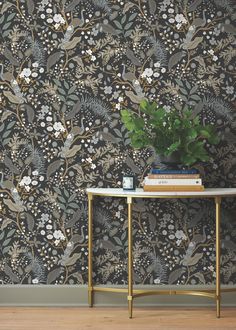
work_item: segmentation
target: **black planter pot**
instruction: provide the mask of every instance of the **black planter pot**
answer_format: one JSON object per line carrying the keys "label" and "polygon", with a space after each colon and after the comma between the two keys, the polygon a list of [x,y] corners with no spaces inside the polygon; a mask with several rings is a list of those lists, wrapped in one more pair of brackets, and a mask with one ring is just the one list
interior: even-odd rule
{"label": "black planter pot", "polygon": [[184,168],[183,164],[181,164],[180,157],[178,153],[174,153],[169,156],[164,156],[158,155],[152,165],[153,168],[165,169],[174,170],[180,170]]}

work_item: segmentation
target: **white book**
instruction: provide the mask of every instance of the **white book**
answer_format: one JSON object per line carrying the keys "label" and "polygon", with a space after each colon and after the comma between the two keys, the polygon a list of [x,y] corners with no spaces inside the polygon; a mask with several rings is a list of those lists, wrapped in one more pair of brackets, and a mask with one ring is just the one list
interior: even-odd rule
{"label": "white book", "polygon": [[202,185],[202,179],[151,179],[147,177],[145,177],[144,182],[145,185]]}

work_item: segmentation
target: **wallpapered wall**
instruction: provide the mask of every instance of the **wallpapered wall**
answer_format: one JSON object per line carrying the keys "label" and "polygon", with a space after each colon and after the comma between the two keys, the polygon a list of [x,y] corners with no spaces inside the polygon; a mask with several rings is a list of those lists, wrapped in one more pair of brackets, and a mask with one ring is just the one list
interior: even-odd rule
{"label": "wallpapered wall", "polygon": [[[128,105],[135,111],[140,100],[145,97],[151,100],[155,100],[169,112],[174,108],[191,107],[204,123],[214,123],[222,140],[219,145],[208,147],[212,159],[208,164],[200,163],[196,165],[203,175],[205,186],[232,187],[236,185],[235,172],[236,166],[235,137],[236,124],[234,79],[235,75],[235,2],[230,0],[165,0],[161,1],[149,0],[86,0],[41,0],[0,1],[1,50],[0,79],[1,100],[0,113],[1,150],[0,199],[1,207],[0,230],[0,279],[3,284],[72,284],[87,282],[87,202],[85,187],[121,187],[122,171],[135,173],[140,181],[146,175],[155,156],[151,150],[134,151],[129,145],[128,135],[120,120],[120,109]],[[134,275],[136,283],[165,284],[191,284],[212,283],[215,277],[214,262],[215,258],[214,239],[214,205],[212,201],[191,200],[149,201],[138,200],[134,206]],[[127,228],[126,215],[127,209],[124,202],[107,198],[96,202],[95,250],[94,265],[95,280],[105,283],[122,283],[126,281]],[[222,204],[222,282],[227,283],[236,282],[236,204],[231,198]]]}

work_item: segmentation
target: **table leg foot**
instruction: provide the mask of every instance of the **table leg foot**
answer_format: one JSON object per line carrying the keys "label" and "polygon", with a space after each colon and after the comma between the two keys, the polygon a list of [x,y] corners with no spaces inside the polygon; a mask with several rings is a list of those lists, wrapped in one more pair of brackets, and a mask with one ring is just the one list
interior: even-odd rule
{"label": "table leg foot", "polygon": [[129,317],[131,320],[132,316],[133,306],[132,296],[128,296],[128,305]]}
{"label": "table leg foot", "polygon": [[216,309],[216,314],[217,318],[220,318],[220,300],[218,299],[216,303],[217,311]]}
{"label": "table leg foot", "polygon": [[93,294],[94,293],[90,292],[88,294],[88,303],[89,307],[93,307]]}

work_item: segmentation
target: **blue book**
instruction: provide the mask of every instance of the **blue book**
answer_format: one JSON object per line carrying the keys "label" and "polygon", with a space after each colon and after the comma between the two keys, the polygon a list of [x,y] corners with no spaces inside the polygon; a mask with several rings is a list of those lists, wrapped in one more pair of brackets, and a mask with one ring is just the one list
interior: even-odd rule
{"label": "blue book", "polygon": [[200,172],[197,169],[193,168],[194,169],[183,170],[179,170],[157,169],[153,168],[152,170],[151,168],[151,174],[197,174]]}

